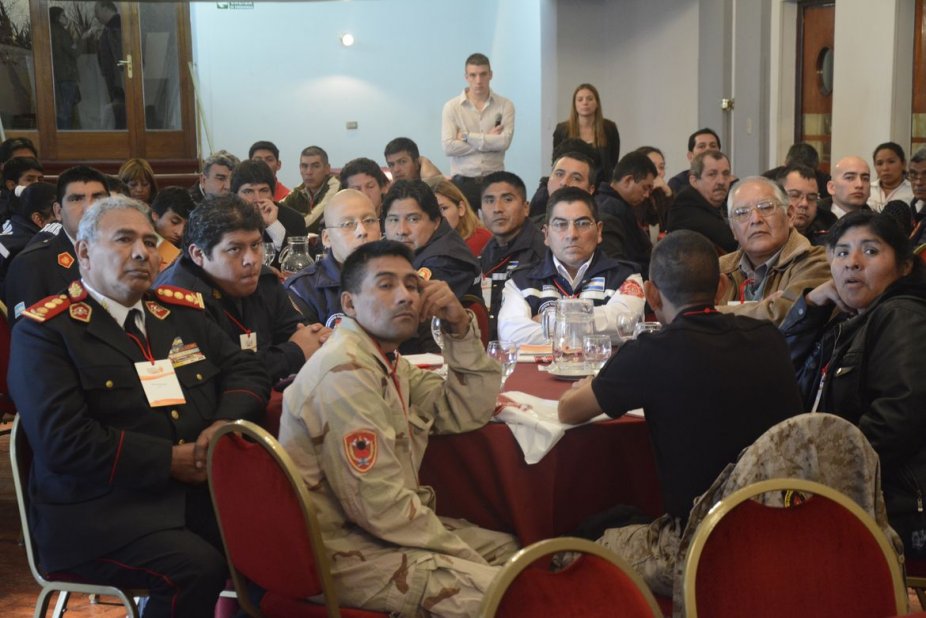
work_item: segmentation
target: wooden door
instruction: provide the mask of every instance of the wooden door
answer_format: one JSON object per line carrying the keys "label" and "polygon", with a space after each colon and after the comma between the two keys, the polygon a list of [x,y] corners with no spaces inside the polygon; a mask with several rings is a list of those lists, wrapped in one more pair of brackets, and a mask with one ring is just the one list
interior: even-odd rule
{"label": "wooden door", "polygon": [[926,50],[926,9],[926,0],[916,0],[915,8],[914,57],[914,62],[912,114],[911,154],[926,145],[926,62],[922,56]]}
{"label": "wooden door", "polygon": [[797,114],[797,123],[795,141],[809,143],[815,147],[820,155],[821,169],[828,172],[830,164],[833,84],[834,32],[835,10],[833,2],[815,2],[801,2],[798,13],[798,29]]}
{"label": "wooden door", "polygon": [[188,3],[175,2],[64,2],[57,0],[30,0],[30,9],[35,81],[35,134],[23,133],[37,142],[43,163],[53,171],[78,162],[88,162],[109,171],[129,157],[148,158],[157,171],[196,171],[196,132],[191,81],[187,67],[191,53]]}

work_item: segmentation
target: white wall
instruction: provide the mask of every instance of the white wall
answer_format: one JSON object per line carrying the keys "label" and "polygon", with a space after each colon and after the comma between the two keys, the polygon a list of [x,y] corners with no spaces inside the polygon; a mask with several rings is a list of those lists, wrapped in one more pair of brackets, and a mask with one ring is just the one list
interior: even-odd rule
{"label": "white wall", "polygon": [[[383,148],[390,139],[402,135],[409,137],[446,172],[450,167],[440,148],[440,119],[443,102],[462,91],[465,57],[478,50],[489,55],[494,69],[493,89],[514,101],[517,112],[515,138],[506,158],[506,168],[531,178],[540,172],[542,5],[534,0],[468,0],[465,11],[456,3],[432,0],[356,0],[352,2],[255,2],[253,10],[222,10],[207,2],[191,4],[193,46],[204,106],[216,149],[225,148],[243,157],[252,142],[267,138],[278,145],[284,165],[279,178],[290,187],[299,183],[298,152],[312,143],[324,147],[336,168],[355,156],[368,156],[384,165]],[[337,36],[349,30],[358,41],[350,48],[341,47]],[[358,121],[358,130],[345,130],[346,121]]]}
{"label": "white wall", "polygon": [[[592,82],[600,91],[604,115],[619,124],[622,155],[642,145],[655,145],[664,151],[667,161],[667,174],[672,175],[687,167],[687,138],[698,126],[698,0],[560,0],[558,4],[557,39],[558,61],[558,120],[565,120],[570,110],[572,92],[577,84]],[[552,141],[553,126],[545,126],[545,140]]]}
{"label": "white wall", "polygon": [[836,4],[834,50],[834,93],[832,125],[832,163],[847,155],[858,155],[870,161],[873,149],[880,143],[890,140],[896,141],[909,151],[911,110],[914,4],[912,0],[878,0],[876,11],[868,0],[840,0]]}

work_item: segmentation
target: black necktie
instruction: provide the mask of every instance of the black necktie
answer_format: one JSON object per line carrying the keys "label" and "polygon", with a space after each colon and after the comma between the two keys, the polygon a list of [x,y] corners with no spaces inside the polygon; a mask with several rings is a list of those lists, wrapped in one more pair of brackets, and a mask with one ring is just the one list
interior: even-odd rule
{"label": "black necktie", "polygon": [[146,337],[137,324],[137,318],[141,312],[137,309],[131,309],[128,313],[123,326],[124,329],[127,334],[136,337],[140,343],[146,341]]}

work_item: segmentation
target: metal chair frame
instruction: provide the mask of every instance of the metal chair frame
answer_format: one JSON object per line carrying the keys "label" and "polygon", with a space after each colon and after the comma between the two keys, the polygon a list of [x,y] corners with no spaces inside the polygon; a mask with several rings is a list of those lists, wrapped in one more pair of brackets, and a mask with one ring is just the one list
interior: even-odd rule
{"label": "metal chair frame", "polygon": [[791,490],[820,496],[838,504],[860,521],[871,534],[880,549],[890,573],[897,614],[906,612],[908,599],[901,566],[902,561],[897,555],[890,543],[871,516],[852,500],[837,490],[819,483],[802,479],[790,478],[777,478],[763,481],[748,485],[716,503],[708,513],[697,529],[688,550],[686,565],[683,581],[683,591],[686,615],[690,618],[698,618],[696,584],[698,565],[705,547],[712,533],[725,516],[742,503],[762,494],[785,490]]}
{"label": "metal chair frame", "polygon": [[12,465],[13,479],[22,529],[23,541],[32,575],[41,588],[36,602],[34,618],[43,618],[47,613],[52,593],[60,592],[52,616],[60,618],[66,610],[71,593],[81,593],[91,595],[107,595],[117,597],[131,618],[139,618],[139,610],[133,597],[147,596],[147,590],[128,590],[113,586],[78,583],[49,579],[40,573],[35,556],[27,515],[28,507],[28,491],[29,467],[25,460],[31,460],[31,449],[21,425],[21,418],[17,416],[13,424],[10,443],[10,456]]}
{"label": "metal chair frame", "polygon": [[[510,558],[492,582],[486,592],[478,615],[484,618],[494,618],[501,602],[508,588],[523,571],[542,557],[561,552],[577,552],[596,556],[612,564],[633,582],[645,598],[654,617],[662,617],[662,612],[652,593],[641,577],[621,558],[602,546],[585,539],[573,537],[561,537],[537,542],[519,551]],[[614,608],[615,615],[620,615],[619,608]]]}

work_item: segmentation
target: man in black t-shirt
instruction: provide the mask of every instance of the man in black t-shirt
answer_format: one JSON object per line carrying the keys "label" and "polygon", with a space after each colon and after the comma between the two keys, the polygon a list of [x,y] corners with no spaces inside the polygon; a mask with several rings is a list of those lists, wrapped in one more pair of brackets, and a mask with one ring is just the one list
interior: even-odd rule
{"label": "man in black t-shirt", "polygon": [[630,561],[656,593],[671,594],[673,554],[695,498],[705,492],[727,464],[735,461],[739,452],[777,423],[802,411],[802,404],[784,338],[770,322],[720,313],[712,306],[719,278],[718,260],[712,244],[699,233],[679,230],[670,234],[654,248],[650,265],[650,279],[644,286],[645,297],[665,328],[624,344],[596,377],[579,384],[559,400],[559,419],[566,423],[582,423],[603,412],[617,418],[629,410],[643,407],[654,448],[666,514],[651,524],[649,533],[640,534],[640,525],[608,529],[598,541]]}

